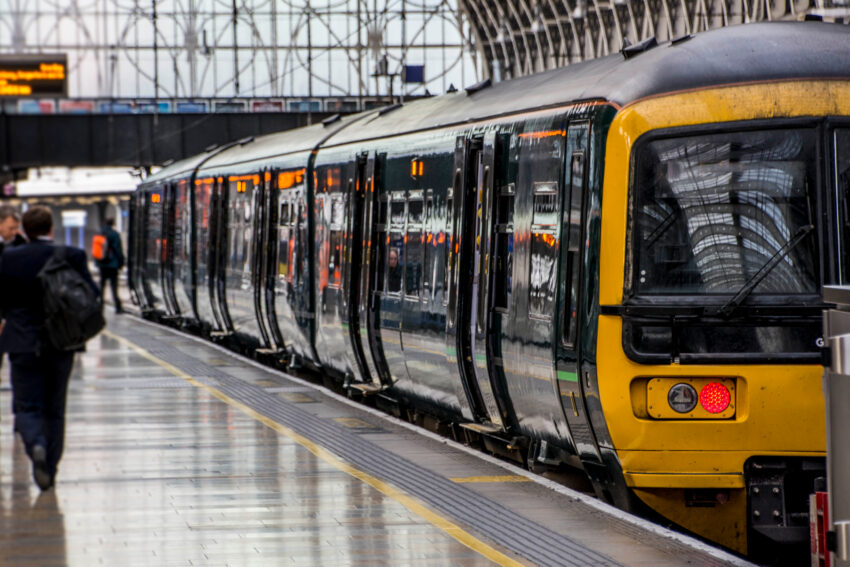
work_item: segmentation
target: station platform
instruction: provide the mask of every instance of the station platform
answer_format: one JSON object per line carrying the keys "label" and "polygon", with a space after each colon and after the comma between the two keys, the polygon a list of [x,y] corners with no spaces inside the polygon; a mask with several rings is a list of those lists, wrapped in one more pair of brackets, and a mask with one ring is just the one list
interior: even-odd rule
{"label": "station platform", "polygon": [[30,464],[12,430],[8,362],[3,363],[0,402],[0,565],[67,566],[119,565],[300,566],[463,566],[505,565],[646,567],[751,565],[744,560],[606,505],[590,496],[425,431],[337,395],[311,383],[259,365],[199,339],[145,321],[133,315],[108,315],[108,326],[76,360],[69,392],[65,451],[54,488],[41,494],[32,480]]}

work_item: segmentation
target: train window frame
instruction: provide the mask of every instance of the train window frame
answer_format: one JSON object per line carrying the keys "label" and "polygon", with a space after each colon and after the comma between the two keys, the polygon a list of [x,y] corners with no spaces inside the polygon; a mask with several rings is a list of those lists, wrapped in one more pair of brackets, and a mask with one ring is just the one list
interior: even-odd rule
{"label": "train window frame", "polygon": [[444,230],[445,238],[445,251],[443,278],[443,306],[447,306],[449,302],[449,293],[451,273],[451,266],[453,255],[452,249],[454,240],[453,227],[454,205],[454,195],[453,186],[447,187]]}

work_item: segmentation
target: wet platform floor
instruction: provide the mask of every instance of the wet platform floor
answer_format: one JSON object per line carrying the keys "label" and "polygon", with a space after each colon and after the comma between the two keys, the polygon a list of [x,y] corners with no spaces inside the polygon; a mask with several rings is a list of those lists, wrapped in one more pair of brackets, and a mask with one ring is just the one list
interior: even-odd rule
{"label": "wet platform floor", "polygon": [[3,363],[0,414],[0,565],[73,566],[271,565],[346,566],[612,565],[658,567],[681,565],[746,565],[743,561],[639,521],[521,471],[337,397],[313,385],[261,367],[201,341],[129,316],[110,316],[107,328],[76,360],[69,393],[65,452],[54,489],[41,493],[32,481],[30,464],[12,430],[7,360]]}

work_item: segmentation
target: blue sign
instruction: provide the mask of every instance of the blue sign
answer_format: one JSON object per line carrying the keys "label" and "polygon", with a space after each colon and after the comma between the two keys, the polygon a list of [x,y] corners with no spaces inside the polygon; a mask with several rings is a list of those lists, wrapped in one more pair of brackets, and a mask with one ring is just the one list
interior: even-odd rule
{"label": "blue sign", "polygon": [[402,80],[405,83],[424,83],[424,65],[405,65],[403,69]]}

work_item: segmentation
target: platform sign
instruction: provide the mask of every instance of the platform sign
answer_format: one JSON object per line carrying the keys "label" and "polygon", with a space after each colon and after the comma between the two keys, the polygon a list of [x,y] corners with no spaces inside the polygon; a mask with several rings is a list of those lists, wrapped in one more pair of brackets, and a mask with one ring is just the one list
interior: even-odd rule
{"label": "platform sign", "polygon": [[67,56],[63,54],[50,55],[46,54],[36,54],[30,55],[16,54],[14,55],[0,55],[0,98],[23,98],[54,97],[61,98],[67,96]]}

